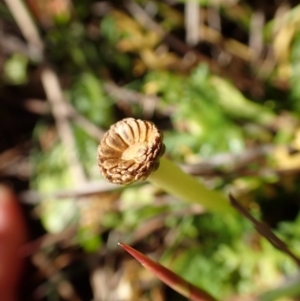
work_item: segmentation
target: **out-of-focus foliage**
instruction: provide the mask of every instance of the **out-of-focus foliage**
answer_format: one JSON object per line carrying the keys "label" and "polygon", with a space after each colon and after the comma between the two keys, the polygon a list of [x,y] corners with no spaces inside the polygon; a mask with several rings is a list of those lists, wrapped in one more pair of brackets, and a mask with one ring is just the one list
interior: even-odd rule
{"label": "out-of-focus foliage", "polygon": [[244,144],[246,132],[238,125],[236,121],[253,122],[260,124],[270,123],[275,116],[267,107],[263,107],[248,100],[238,91],[231,85],[224,80],[210,74],[205,66],[201,65],[192,71],[189,77],[184,77],[179,75],[175,75],[170,72],[152,72],[147,75],[147,80],[144,86],[146,93],[153,93],[162,95],[162,100],[161,104],[162,108],[169,106],[174,107],[174,113],[171,117],[176,130],[166,134],[166,141],[167,149],[173,152],[172,155],[179,155],[182,151],[186,154],[182,154],[186,161],[188,159],[187,152],[194,154],[198,154],[205,157],[219,152],[230,151],[234,153],[240,152],[244,148]]}
{"label": "out-of-focus foliage", "polygon": [[[256,102],[247,97],[225,78],[212,73],[205,63],[201,63],[191,68],[188,73],[180,71],[181,58],[165,46],[161,37],[154,31],[146,30],[131,16],[118,10],[113,10],[103,18],[99,25],[101,39],[96,43],[88,37],[82,24],[77,21],[70,24],[70,28],[58,28],[48,34],[53,47],[63,47],[64,51],[52,53],[52,58],[60,62],[70,53],[71,60],[67,60],[66,70],[81,70],[72,81],[68,94],[76,110],[100,127],[107,128],[116,118],[113,108],[120,101],[107,96],[103,87],[107,75],[112,76],[130,88],[150,96],[159,95],[160,101],[155,109],[159,113],[169,115],[172,126],[164,131],[168,157],[183,162],[198,162],[220,152],[241,153],[246,150],[246,144],[275,143],[274,136],[265,128],[276,122],[277,114],[268,103],[276,104],[279,99],[274,98]],[[172,239],[168,242],[170,248],[164,247],[164,255],[161,259],[171,268],[195,284],[205,288],[220,299],[235,292],[240,295],[262,292],[280,281],[283,275],[291,275],[297,271],[293,262],[257,235],[246,221],[242,219],[209,215],[175,215],[183,209],[176,204],[156,205],[154,191],[146,186],[125,189],[120,196],[120,212],[110,210],[96,222],[97,226],[112,228],[130,238],[132,232],[140,225],[160,215],[167,215],[166,226]],[[78,126],[74,126],[74,133],[76,137],[78,154],[85,169],[92,178],[96,176],[94,156],[97,142]],[[167,14],[173,14],[173,23],[163,19],[161,26],[171,31],[182,26],[182,16],[165,5],[157,6],[161,15],[166,18]],[[83,227],[78,237],[86,250],[96,250],[100,245],[92,231]],[[260,188],[265,182],[265,178],[239,176],[237,188],[242,186],[249,191]],[[292,83],[296,82],[297,70],[297,48],[297,35],[291,53],[291,62],[293,66]],[[279,234],[293,237],[297,237],[293,231],[294,223],[289,223],[279,228]],[[278,59],[278,67],[274,75],[281,79],[284,67],[289,61],[285,55],[286,60]],[[143,113],[138,103],[132,112]],[[297,84],[291,92],[293,98],[297,97]],[[282,53],[276,46],[284,47],[274,40],[276,53]],[[63,32],[68,33],[67,41],[61,39]],[[291,239],[287,240],[294,249],[295,240]],[[39,183],[38,189],[43,191],[43,184]],[[278,129],[278,134],[286,128],[285,123],[282,129]],[[281,158],[273,157],[280,162],[285,165]],[[223,181],[222,186],[230,184]],[[293,106],[297,110],[297,101]],[[52,164],[47,157],[46,162]],[[69,220],[62,215],[64,221]],[[60,187],[64,187],[61,180]],[[49,215],[50,222],[53,215]],[[276,177],[275,182],[281,179]]]}
{"label": "out-of-focus foliage", "polygon": [[19,84],[23,84],[27,82],[27,66],[28,60],[26,57],[19,54],[15,54],[10,58],[6,61],[4,68],[5,76],[6,74],[6,79],[9,83],[19,85]]}
{"label": "out-of-focus foliage", "polygon": [[280,252],[272,247],[268,242],[254,233],[252,227],[244,221],[240,220],[235,220],[231,217],[208,216],[204,217],[185,218],[177,224],[177,230],[183,241],[187,242],[187,238],[193,239],[193,243],[189,244],[185,250],[181,250],[179,256],[172,260],[167,260],[168,266],[174,268],[177,273],[182,275],[194,284],[204,287],[212,294],[221,299],[233,290],[237,291],[239,295],[248,295],[255,290],[257,293],[263,291],[268,287],[280,282],[281,275],[286,274],[295,274],[297,269],[292,261]]}
{"label": "out-of-focus foliage", "polygon": [[99,79],[94,75],[90,73],[85,73],[75,82],[72,88],[71,93],[71,97],[74,105],[78,110],[81,113],[94,123],[100,127],[107,128],[113,123],[112,105],[113,103],[111,99],[105,95]]}

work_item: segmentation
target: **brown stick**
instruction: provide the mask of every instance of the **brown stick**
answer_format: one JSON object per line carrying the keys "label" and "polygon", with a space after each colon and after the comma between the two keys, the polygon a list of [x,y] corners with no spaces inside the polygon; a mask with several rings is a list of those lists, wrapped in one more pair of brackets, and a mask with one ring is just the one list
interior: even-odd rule
{"label": "brown stick", "polygon": [[6,4],[11,12],[19,28],[30,47],[35,53],[37,59],[42,59],[42,53],[44,46],[44,44],[39,34],[38,30],[33,21],[26,7],[22,1],[18,0],[4,0]]}
{"label": "brown stick", "polygon": [[71,126],[67,117],[67,111],[65,101],[58,79],[56,75],[49,67],[43,70],[41,76],[42,84],[43,84],[47,98],[51,105],[53,115],[56,121],[57,130],[66,152],[66,158],[68,161],[75,183],[81,183],[86,182],[87,179],[82,166],[77,156],[76,149],[76,145]]}

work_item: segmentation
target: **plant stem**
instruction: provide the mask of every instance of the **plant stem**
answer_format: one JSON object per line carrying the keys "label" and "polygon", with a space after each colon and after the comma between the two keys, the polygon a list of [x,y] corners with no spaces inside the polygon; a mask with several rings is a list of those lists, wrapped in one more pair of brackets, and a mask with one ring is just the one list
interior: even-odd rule
{"label": "plant stem", "polygon": [[172,162],[164,158],[161,158],[159,168],[148,177],[149,181],[156,186],[161,187],[165,191],[183,200],[194,203],[197,203],[204,206],[207,210],[216,211],[224,213],[229,213],[233,214],[235,211],[222,193],[214,191],[208,189],[200,182],[193,177],[185,173],[176,165]]}

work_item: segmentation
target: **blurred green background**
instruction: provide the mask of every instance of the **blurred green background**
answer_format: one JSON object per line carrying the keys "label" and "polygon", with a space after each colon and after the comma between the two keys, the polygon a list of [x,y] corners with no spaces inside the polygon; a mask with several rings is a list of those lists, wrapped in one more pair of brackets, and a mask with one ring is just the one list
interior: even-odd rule
{"label": "blurred green background", "polygon": [[[101,177],[96,160],[97,146],[103,134],[111,124],[127,116],[153,121],[165,134],[166,156],[211,188],[233,193],[251,213],[268,224],[296,255],[300,256],[300,179],[300,7],[296,1],[239,1],[235,0],[179,1],[132,1],[26,0],[24,11],[19,8],[17,0],[0,1],[0,135],[0,180],[12,182],[26,207],[31,227],[33,242],[40,242],[31,253],[32,268],[28,277],[27,300],[101,300],[105,301],[166,300],[184,300],[145,271],[116,245],[121,240],[154,258],[193,283],[202,287],[221,300],[300,300],[299,266],[285,254],[277,250],[259,234],[243,216],[223,216],[206,212],[200,207],[184,203],[146,183],[124,187],[110,185]],[[43,255],[44,261],[36,260]]]}

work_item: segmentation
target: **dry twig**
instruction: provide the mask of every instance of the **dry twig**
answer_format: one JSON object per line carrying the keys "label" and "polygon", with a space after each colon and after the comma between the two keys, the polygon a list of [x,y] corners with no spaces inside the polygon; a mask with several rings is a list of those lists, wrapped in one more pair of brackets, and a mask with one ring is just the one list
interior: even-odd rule
{"label": "dry twig", "polygon": [[47,98],[51,105],[52,111],[56,122],[58,133],[63,144],[66,152],[66,158],[68,161],[71,172],[75,183],[84,183],[87,179],[82,166],[77,156],[76,149],[76,145],[71,126],[68,119],[66,115],[67,109],[66,110],[65,100],[58,79],[56,75],[50,68],[47,68],[42,72],[41,77],[42,83],[46,92]]}
{"label": "dry twig", "polygon": [[[50,103],[53,114],[56,121],[58,132],[67,154],[67,158],[74,178],[76,183],[81,183],[87,180],[82,166],[77,157],[75,143],[75,138],[74,140],[72,129],[69,123],[66,112],[67,112],[65,101],[59,82],[58,78],[54,71],[50,67],[46,67],[42,72],[41,79],[48,99]],[[37,28],[32,20],[28,11],[22,1],[18,0],[5,0],[5,1],[16,21],[29,46],[36,50],[36,54],[39,58],[43,58],[43,51],[44,45]]]}
{"label": "dry twig", "polygon": [[196,45],[199,41],[201,37],[200,26],[200,4],[196,1],[187,1],[185,4],[185,21],[186,37],[186,41],[188,45],[192,47]]}
{"label": "dry twig", "polygon": [[[94,138],[98,141],[98,140],[102,139],[103,135],[104,135],[104,131],[94,124],[89,120],[78,112],[69,102],[65,102],[65,114],[69,119],[73,121],[79,126],[86,131],[87,134]],[[22,107],[32,113],[40,115],[45,115],[51,113],[51,109],[48,102],[40,99],[25,99],[23,103],[22,102]]]}
{"label": "dry twig", "polygon": [[6,4],[10,10],[20,30],[27,41],[29,47],[32,52],[32,57],[34,57],[38,60],[42,60],[43,56],[44,43],[40,37],[38,30],[33,21],[29,13],[24,4],[21,0],[4,0]]}
{"label": "dry twig", "polygon": [[[234,81],[235,85],[241,90],[250,89],[253,93],[253,89],[254,85],[257,88],[255,92],[260,94],[262,89],[260,81],[254,80],[252,77],[250,78],[243,74],[239,73],[237,74],[227,68],[223,70],[219,65],[219,64],[207,56],[201,53],[190,47],[175,36],[167,32],[158,24],[146,13],[144,9],[135,2],[131,0],[127,0],[125,4],[127,9],[132,16],[137,20],[137,22],[149,30],[157,33],[160,37],[164,39],[169,46],[180,54],[184,56],[188,54],[192,54],[196,56],[195,63],[205,62],[210,68],[214,72],[221,75],[224,75]],[[234,40],[229,43],[234,43],[240,47],[249,48]]]}

